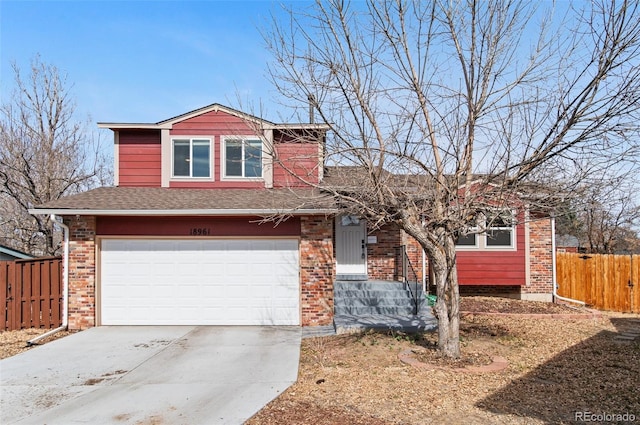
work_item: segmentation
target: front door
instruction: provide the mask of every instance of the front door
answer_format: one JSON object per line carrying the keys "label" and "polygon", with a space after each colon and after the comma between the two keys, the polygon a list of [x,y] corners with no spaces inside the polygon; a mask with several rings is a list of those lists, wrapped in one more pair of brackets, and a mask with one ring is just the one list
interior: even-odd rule
{"label": "front door", "polygon": [[345,278],[351,278],[366,279],[367,275],[366,244],[366,222],[356,216],[347,215],[343,216],[338,216],[335,221],[336,245],[336,274]]}

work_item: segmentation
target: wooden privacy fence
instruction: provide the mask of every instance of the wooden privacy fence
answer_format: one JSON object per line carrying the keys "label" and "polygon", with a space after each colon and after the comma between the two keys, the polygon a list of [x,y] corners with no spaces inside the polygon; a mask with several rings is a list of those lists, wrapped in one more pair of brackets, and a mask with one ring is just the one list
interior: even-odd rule
{"label": "wooden privacy fence", "polygon": [[565,253],[556,253],[557,266],[556,275],[558,286],[558,295],[577,300],[583,301],[588,305],[598,309],[623,312],[633,312],[640,313],[640,255],[616,255]]}
{"label": "wooden privacy fence", "polygon": [[0,306],[5,306],[3,321],[0,325],[0,330],[16,330],[28,328],[55,328],[61,326],[62,322],[62,262],[60,258],[38,258],[38,259],[7,261],[0,261]]}

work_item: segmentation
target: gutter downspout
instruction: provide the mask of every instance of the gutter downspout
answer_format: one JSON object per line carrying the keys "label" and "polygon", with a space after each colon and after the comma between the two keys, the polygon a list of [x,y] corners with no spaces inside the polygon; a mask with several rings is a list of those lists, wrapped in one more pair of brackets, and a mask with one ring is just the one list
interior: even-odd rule
{"label": "gutter downspout", "polygon": [[586,306],[585,302],[564,297],[558,295],[557,290],[556,265],[556,248],[555,225],[555,216],[551,216],[551,225],[552,247],[552,273],[553,297],[554,303],[557,299],[565,301],[578,304],[582,306]]}
{"label": "gutter downspout", "polygon": [[56,215],[51,213],[50,219],[56,224],[63,228],[63,233],[64,245],[63,252],[63,291],[62,295],[63,301],[62,322],[61,326],[36,337],[26,342],[27,347],[34,345],[39,341],[60,331],[68,329],[68,298],[69,276],[69,227],[62,222],[57,221]]}

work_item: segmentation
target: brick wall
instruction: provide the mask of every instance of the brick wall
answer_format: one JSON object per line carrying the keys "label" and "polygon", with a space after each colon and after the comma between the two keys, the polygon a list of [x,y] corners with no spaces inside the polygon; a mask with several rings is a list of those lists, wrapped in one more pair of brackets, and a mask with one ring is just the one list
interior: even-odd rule
{"label": "brick wall", "polygon": [[[428,266],[429,265],[425,264],[425,269],[423,272],[423,251],[422,247],[414,238],[403,232],[403,244],[405,245],[408,258],[416,274],[419,281],[422,281],[422,277],[423,273],[428,274]],[[426,260],[425,263],[429,263]]]}
{"label": "brick wall", "polygon": [[419,281],[421,281],[423,272],[422,267],[422,248],[415,239],[411,237],[394,225],[386,225],[381,228],[370,232],[369,235],[377,237],[377,243],[367,244],[367,263],[369,279],[376,280],[381,280],[394,281],[403,279],[399,274],[401,271],[401,254],[400,247],[405,246],[408,257],[417,275]]}
{"label": "brick wall", "polygon": [[534,219],[529,222],[529,255],[530,271],[528,284],[522,287],[523,298],[536,299],[543,299],[551,301],[551,295],[553,291],[553,256],[552,245],[551,222],[550,218],[543,218],[541,219]]}
{"label": "brick wall", "polygon": [[69,228],[69,328],[74,330],[83,329],[95,326],[96,300],[96,279],[95,236],[96,222],[95,217],[80,216],[82,217],[65,217],[64,222]]}
{"label": "brick wall", "polygon": [[311,326],[328,325],[332,323],[334,302],[333,293],[333,287],[335,275],[335,265],[333,243],[333,219],[331,218],[309,216],[301,218],[300,263],[301,285],[301,321],[303,326]]}
{"label": "brick wall", "polygon": [[374,280],[387,280],[389,281],[398,280],[396,264],[398,255],[398,247],[402,245],[401,232],[395,225],[386,225],[379,229],[373,230],[368,234],[376,237],[377,241],[376,243],[367,244],[367,266],[369,279]]}

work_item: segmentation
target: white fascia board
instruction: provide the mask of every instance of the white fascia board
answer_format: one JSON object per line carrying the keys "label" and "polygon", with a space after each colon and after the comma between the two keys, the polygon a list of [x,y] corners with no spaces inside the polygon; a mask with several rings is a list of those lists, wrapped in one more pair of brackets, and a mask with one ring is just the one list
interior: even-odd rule
{"label": "white fascia board", "polygon": [[317,130],[328,130],[331,128],[329,124],[303,123],[295,124],[274,124],[269,126],[265,126],[265,128],[286,130],[287,129],[294,129]]}
{"label": "white fascia board", "polygon": [[[121,123],[99,122],[96,124],[100,128],[116,130],[125,129],[172,129],[173,121],[165,121],[167,122],[153,123]],[[328,130],[332,127],[326,124],[305,123],[297,124],[275,124],[267,122],[260,122],[260,128],[265,129],[294,130]],[[184,120],[190,117],[180,117]]]}
{"label": "white fascia board", "polygon": [[297,215],[311,215],[334,214],[339,211],[335,209],[295,209],[291,210],[261,209],[250,210],[242,209],[203,209],[161,210],[98,210],[76,209],[29,209],[28,212],[33,215],[51,215],[51,214],[63,216],[77,215],[82,216],[184,216],[197,215],[220,216],[258,216],[282,214]]}
{"label": "white fascia board", "polygon": [[171,129],[171,124],[167,125],[150,123],[108,123],[100,122],[96,124],[100,128],[116,130],[125,129],[161,129],[166,128]]}

